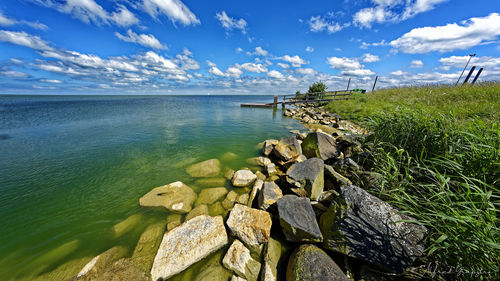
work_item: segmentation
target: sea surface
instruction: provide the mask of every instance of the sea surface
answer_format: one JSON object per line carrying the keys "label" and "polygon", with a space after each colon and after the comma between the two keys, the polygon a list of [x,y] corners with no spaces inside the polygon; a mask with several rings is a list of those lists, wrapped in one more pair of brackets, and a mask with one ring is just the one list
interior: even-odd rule
{"label": "sea surface", "polygon": [[[194,180],[185,173],[187,163],[221,157],[225,152],[234,152],[238,159],[223,162],[223,166],[235,169],[248,166],[245,159],[260,155],[256,145],[266,139],[287,136],[290,129],[303,129],[297,121],[282,117],[281,107],[277,110],[262,108],[240,108],[240,102],[272,102],[272,96],[0,96],[0,280],[30,280],[75,260],[95,256],[116,245],[122,245],[132,250],[145,226],[165,219],[166,213],[139,207],[139,198],[153,188],[180,180],[191,186]],[[128,218],[131,226],[125,226],[118,235],[112,227]]]}

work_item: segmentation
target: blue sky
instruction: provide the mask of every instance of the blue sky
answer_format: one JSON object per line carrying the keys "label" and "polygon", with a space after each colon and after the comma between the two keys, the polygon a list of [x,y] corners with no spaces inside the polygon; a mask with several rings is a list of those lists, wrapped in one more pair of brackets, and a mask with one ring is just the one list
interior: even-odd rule
{"label": "blue sky", "polygon": [[322,80],[332,90],[344,89],[351,77],[351,87],[371,89],[375,75],[379,76],[377,87],[384,87],[442,83],[455,83],[471,53],[476,53],[469,66],[485,67],[479,81],[500,80],[500,0],[465,1],[459,0],[267,1],[119,0],[10,0],[0,2],[0,94],[238,94],[293,94],[296,90],[305,91],[312,82]]}

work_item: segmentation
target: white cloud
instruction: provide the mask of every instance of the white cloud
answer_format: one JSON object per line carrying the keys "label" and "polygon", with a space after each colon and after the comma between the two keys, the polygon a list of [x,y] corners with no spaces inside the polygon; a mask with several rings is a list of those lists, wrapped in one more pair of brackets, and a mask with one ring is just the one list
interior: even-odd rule
{"label": "white cloud", "polygon": [[416,28],[405,34],[399,38],[390,42],[391,46],[406,53],[426,53],[436,51],[445,52],[468,49],[477,45],[487,43],[497,39],[500,34],[500,15],[497,13],[493,13],[488,16],[480,18],[472,18],[459,24],[455,23],[442,26]]}
{"label": "white cloud", "polygon": [[27,47],[37,50],[52,50],[52,47],[48,46],[48,44],[38,36],[35,36],[22,31],[21,32],[13,31],[0,30],[0,41],[8,42],[10,43]]}
{"label": "white cloud", "polygon": [[69,14],[78,19],[86,23],[103,24],[109,24],[113,23],[122,26],[129,26],[137,23],[140,21],[123,5],[117,5],[116,11],[111,13],[107,11],[100,5],[93,0],[66,0],[63,4],[59,1],[49,0],[32,0],[35,2],[44,6],[55,9],[63,13]]}
{"label": "white cloud", "polygon": [[278,63],[276,64],[285,69],[291,68],[290,67],[290,65],[285,63]]}
{"label": "white cloud", "polygon": [[298,73],[305,75],[316,75],[317,73],[318,72],[311,68],[299,68],[295,70]]}
{"label": "white cloud", "polygon": [[235,67],[228,67],[228,69],[226,71],[226,75],[234,78],[238,78],[244,73],[239,68]]}
{"label": "white cloud", "polygon": [[228,16],[225,11],[220,12],[222,13],[216,13],[216,17],[220,22],[221,24],[228,32],[234,29],[241,30],[242,34],[246,34],[246,29],[247,23],[243,18],[239,19],[236,19]]}
{"label": "white cloud", "polygon": [[236,49],[236,53],[240,53],[244,51],[243,50],[241,47],[239,47]]}
{"label": "white cloud", "polygon": [[307,52],[314,52],[314,48],[309,46],[307,46],[305,50]]}
{"label": "white cloud", "polygon": [[148,47],[156,49],[164,49],[168,48],[164,45],[160,43],[160,42],[154,35],[150,34],[149,35],[145,34],[137,34],[133,32],[130,28],[127,32],[127,35],[123,35],[117,32],[115,32],[115,36],[122,40],[126,42],[130,42],[139,44]]}
{"label": "white cloud", "polygon": [[1,71],[0,69],[0,75],[3,76],[13,78],[29,78],[30,76],[30,75],[23,72],[18,71],[14,70],[9,70]]}
{"label": "white cloud", "polygon": [[281,72],[274,70],[272,70],[267,73],[267,75],[268,77],[276,79],[280,79],[280,80],[285,78],[282,73],[279,73]]}
{"label": "white cloud", "polygon": [[366,53],[361,57],[362,61],[366,63],[370,63],[380,61],[380,58],[378,56],[370,54],[371,53]]}
{"label": "white cloud", "polygon": [[238,65],[237,63],[236,67],[237,67],[244,70],[249,72],[260,73],[268,72],[268,70],[264,65],[255,63],[245,63],[241,65]]}
{"label": "white cloud", "polygon": [[259,46],[257,47],[256,47],[254,52],[247,52],[247,55],[251,56],[252,55],[263,56],[267,56],[269,54],[268,51],[263,49],[263,48]]}
{"label": "white cloud", "polygon": [[62,81],[54,79],[40,79],[41,82],[48,83],[59,84],[63,83]]}
{"label": "white cloud", "polygon": [[434,9],[437,4],[448,1],[449,0],[417,0],[412,2],[412,4],[407,6],[402,16],[403,20],[414,16],[420,13],[428,11]]}
{"label": "white cloud", "polygon": [[391,21],[396,21],[396,16],[391,11],[382,6],[375,6],[377,7],[365,8],[359,11],[353,16],[353,20],[356,25],[363,27],[371,28],[373,23],[381,23]]}
{"label": "white cloud", "polygon": [[32,22],[23,20],[19,21],[14,19],[9,18],[0,11],[0,26],[22,25],[27,25],[33,28],[43,30],[47,30],[48,28],[46,25],[38,22]]}
{"label": "white cloud", "polygon": [[421,68],[425,65],[424,64],[421,60],[412,60],[410,64],[410,67],[413,68]]}
{"label": "white cloud", "polygon": [[350,25],[349,23],[348,23],[341,25],[338,23],[330,21],[329,20],[328,18],[320,16],[313,16],[309,19],[308,23],[310,28],[310,31],[315,32],[327,31],[329,34],[337,32]]}
{"label": "white cloud", "polygon": [[196,70],[200,69],[200,63],[197,61],[193,59],[193,54],[188,49],[184,49],[182,54],[180,54],[176,55],[176,59],[175,62],[179,65],[181,69],[186,70]]}
{"label": "white cloud", "polygon": [[341,75],[348,76],[369,76],[374,75],[376,74],[372,71],[368,69],[356,69],[352,70],[345,70],[340,73]]}
{"label": "white cloud", "polygon": [[396,70],[398,71],[391,72],[390,74],[396,76],[400,76],[409,74],[407,72],[400,70]]}
{"label": "white cloud", "polygon": [[222,71],[215,66],[212,66],[209,70],[208,72],[214,75],[224,77],[225,75]]}
{"label": "white cloud", "polygon": [[[469,56],[451,56],[449,57],[445,57],[438,60],[442,65],[442,69],[448,70],[454,68],[462,69],[465,65],[469,59]],[[468,65],[477,65],[475,66],[491,69],[496,67],[500,67],[500,57],[481,56],[483,57],[473,57]]]}
{"label": "white cloud", "polygon": [[174,23],[178,21],[185,25],[195,25],[200,23],[200,21],[191,11],[186,5],[179,0],[143,0],[143,6],[145,11],[153,17],[156,18],[160,13],[165,15]]}
{"label": "white cloud", "polygon": [[340,70],[345,70],[360,69],[364,66],[362,65],[361,65],[357,59],[352,59],[344,57],[340,58],[341,57],[328,57],[327,60],[328,63],[332,68]]}
{"label": "white cloud", "polygon": [[16,21],[11,19],[7,17],[0,11],[0,25],[7,26],[13,25],[17,22]]}
{"label": "white cloud", "polygon": [[216,67],[216,64],[213,62],[209,60],[206,60],[207,65],[210,67]]}
{"label": "white cloud", "polygon": [[281,59],[292,64],[293,67],[301,67],[301,65],[306,64],[308,64],[308,62],[301,58],[297,55],[293,56],[286,55],[282,57],[281,58]]}

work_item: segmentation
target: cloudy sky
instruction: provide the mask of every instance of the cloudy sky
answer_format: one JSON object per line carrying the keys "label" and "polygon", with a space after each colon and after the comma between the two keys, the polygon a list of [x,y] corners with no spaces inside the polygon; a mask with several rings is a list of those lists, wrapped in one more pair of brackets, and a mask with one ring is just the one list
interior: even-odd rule
{"label": "cloudy sky", "polygon": [[0,94],[209,94],[293,94],[296,90],[305,91],[312,82],[322,80],[332,90],[344,89],[351,77],[351,87],[371,89],[375,75],[379,76],[378,87],[447,83],[455,83],[471,53],[477,53],[469,66],[485,67],[480,81],[500,80],[500,0],[351,0],[267,1],[145,0],[11,0],[0,2]]}

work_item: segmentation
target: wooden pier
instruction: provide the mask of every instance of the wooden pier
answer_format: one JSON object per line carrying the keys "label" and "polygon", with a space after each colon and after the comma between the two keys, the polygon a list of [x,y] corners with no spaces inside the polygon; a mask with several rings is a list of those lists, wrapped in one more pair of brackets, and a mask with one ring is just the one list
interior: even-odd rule
{"label": "wooden pier", "polygon": [[346,100],[350,98],[352,94],[353,90],[343,90],[339,91],[335,91],[312,93],[308,93],[301,95],[284,95],[281,102],[278,101],[278,96],[274,96],[274,100],[273,103],[261,104],[253,103],[241,104],[241,107],[253,107],[270,108],[277,107],[280,103],[284,109],[286,105],[307,104],[314,104],[327,103],[334,100]]}

